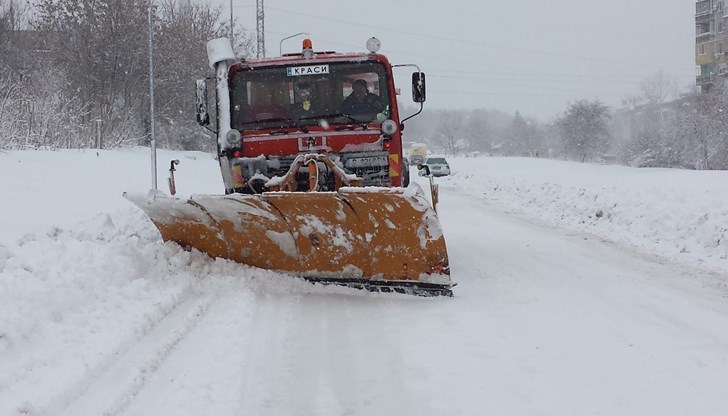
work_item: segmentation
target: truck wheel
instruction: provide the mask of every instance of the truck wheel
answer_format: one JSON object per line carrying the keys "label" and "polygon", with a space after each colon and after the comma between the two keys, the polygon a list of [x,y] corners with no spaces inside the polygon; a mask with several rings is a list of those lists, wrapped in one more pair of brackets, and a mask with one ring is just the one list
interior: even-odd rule
{"label": "truck wheel", "polygon": [[404,162],[406,163],[402,163],[402,172],[403,174],[402,187],[406,187],[409,185],[410,181],[410,168],[409,163]]}

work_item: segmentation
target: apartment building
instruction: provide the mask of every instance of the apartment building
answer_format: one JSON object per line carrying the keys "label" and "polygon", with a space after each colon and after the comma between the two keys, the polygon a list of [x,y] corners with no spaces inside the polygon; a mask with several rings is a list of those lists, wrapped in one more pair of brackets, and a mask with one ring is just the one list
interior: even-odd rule
{"label": "apartment building", "polygon": [[725,4],[727,0],[698,0],[696,4],[695,22],[696,28],[696,40],[695,59],[697,72],[696,77],[696,85],[702,93],[709,92],[717,77],[728,77],[728,29],[728,11]]}

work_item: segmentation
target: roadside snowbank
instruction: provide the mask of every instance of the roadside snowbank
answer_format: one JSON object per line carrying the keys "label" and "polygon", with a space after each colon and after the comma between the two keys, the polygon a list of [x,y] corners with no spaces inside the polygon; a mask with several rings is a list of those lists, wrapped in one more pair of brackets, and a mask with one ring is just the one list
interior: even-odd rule
{"label": "roadside snowbank", "polygon": [[581,232],[587,232],[617,243],[638,248],[644,252],[675,259],[689,264],[706,266],[717,271],[728,272],[728,171],[696,171],[665,169],[641,169],[612,165],[600,165],[532,158],[452,158],[453,176],[438,179],[441,186],[461,190],[481,198],[486,202],[523,215],[539,218],[550,225]]}

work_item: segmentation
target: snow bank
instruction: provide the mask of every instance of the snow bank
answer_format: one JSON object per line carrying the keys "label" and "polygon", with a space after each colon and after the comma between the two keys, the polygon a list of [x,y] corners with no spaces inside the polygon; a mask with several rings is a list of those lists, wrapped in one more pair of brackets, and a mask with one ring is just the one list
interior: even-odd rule
{"label": "snow bank", "polygon": [[695,171],[668,169],[640,168],[528,158],[448,158],[454,171],[452,176],[436,179],[443,188],[463,191],[512,212],[538,218],[553,226],[596,235],[608,240],[638,248],[642,251],[724,271],[728,270],[728,171]]}

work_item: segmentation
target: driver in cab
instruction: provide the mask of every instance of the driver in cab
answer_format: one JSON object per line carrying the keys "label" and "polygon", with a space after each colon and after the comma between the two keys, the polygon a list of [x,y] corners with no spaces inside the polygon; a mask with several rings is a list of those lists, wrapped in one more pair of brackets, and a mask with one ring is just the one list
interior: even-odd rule
{"label": "driver in cab", "polygon": [[357,79],[352,86],[352,93],[343,101],[342,108],[343,113],[351,115],[373,115],[382,111],[384,108],[378,95],[369,92],[366,80],[362,79]]}

